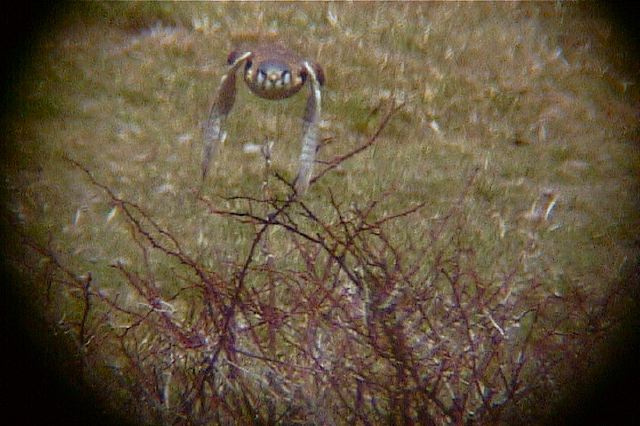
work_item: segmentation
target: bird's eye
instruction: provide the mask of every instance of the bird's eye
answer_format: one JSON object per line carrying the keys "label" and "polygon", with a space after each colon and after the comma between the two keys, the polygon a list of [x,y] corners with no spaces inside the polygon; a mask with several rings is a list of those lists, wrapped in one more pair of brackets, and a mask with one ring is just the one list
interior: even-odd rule
{"label": "bird's eye", "polygon": [[252,66],[252,61],[248,59],[246,62],[245,69],[247,70],[251,68]]}
{"label": "bird's eye", "polygon": [[290,71],[286,70],[281,74],[282,83],[283,81],[284,85],[289,85],[291,81],[291,75]]}
{"label": "bird's eye", "polygon": [[265,71],[261,69],[258,69],[257,80],[258,84],[262,84],[266,79],[267,75]]}

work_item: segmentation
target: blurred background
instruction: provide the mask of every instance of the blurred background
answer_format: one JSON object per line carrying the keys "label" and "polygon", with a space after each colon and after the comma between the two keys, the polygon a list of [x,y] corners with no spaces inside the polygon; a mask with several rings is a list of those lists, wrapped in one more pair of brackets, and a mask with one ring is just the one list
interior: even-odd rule
{"label": "blurred background", "polygon": [[[554,300],[548,320],[558,326],[546,341],[532,324],[517,325],[542,342],[528,355],[551,369],[543,384],[503,417],[480,420],[578,423],[593,416],[605,420],[632,412],[634,394],[620,389],[637,379],[637,319],[638,241],[639,103],[637,40],[630,11],[594,3],[320,3],[180,4],[176,3],[72,3],[49,8],[31,5],[5,14],[3,81],[3,235],[9,285],[3,285],[4,349],[9,355],[3,385],[20,417],[31,423],[41,413],[68,423],[153,422],[152,417],[117,410],[130,396],[116,384],[105,385],[114,398],[101,396],[100,382],[112,380],[108,367],[117,357],[105,337],[104,347],[77,341],[84,306],[72,289],[56,285],[61,270],[85,280],[89,275],[95,288],[128,306],[138,303],[115,264],[152,271],[163,291],[172,294],[181,319],[196,328],[194,300],[177,295],[191,284],[187,274],[163,256],[147,255],[120,206],[87,178],[84,170],[119,199],[132,203],[180,242],[182,248],[202,269],[224,275],[247,257],[256,230],[210,213],[211,207],[242,211],[229,197],[285,197],[286,189],[272,175],[293,179],[296,168],[305,95],[279,103],[257,99],[240,84],[237,102],[226,124],[228,139],[198,197],[202,125],[231,48],[243,41],[278,40],[323,66],[326,72],[318,169],[368,142],[381,129],[374,146],[322,176],[303,200],[322,217],[333,217],[330,195],[352,213],[374,202],[381,217],[422,205],[418,214],[404,217],[386,231],[411,265],[421,265],[418,253],[424,253],[424,283],[431,285],[429,267],[436,264],[439,245],[471,248],[474,261],[469,267],[487,289],[506,292],[504,283],[513,283],[513,297],[532,307]],[[275,140],[270,168],[260,155],[246,153],[242,145],[262,143]],[[297,253],[292,241],[275,234],[268,239],[272,253]],[[305,256],[281,256],[278,272],[297,271]],[[432,241],[427,241],[448,214],[458,218]],[[105,319],[97,314],[86,324],[99,337]],[[390,108],[402,104],[384,128],[379,127]],[[558,384],[547,400],[544,396],[552,383]],[[441,397],[455,408],[456,398]],[[165,422],[181,422],[166,413]],[[473,416],[448,421],[475,421]]]}

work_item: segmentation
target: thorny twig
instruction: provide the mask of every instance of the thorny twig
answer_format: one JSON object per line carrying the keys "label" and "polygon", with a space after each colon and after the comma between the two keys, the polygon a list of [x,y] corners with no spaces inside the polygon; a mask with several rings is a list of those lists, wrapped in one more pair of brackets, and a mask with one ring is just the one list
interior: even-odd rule
{"label": "thorny twig", "polygon": [[[163,228],[141,207],[118,196],[79,162],[68,160],[108,195],[108,200],[123,212],[143,261],[137,266],[113,265],[122,281],[118,291],[104,289],[95,272],[79,274],[66,265],[59,254],[25,236],[24,243],[48,263],[47,281],[79,302],[79,319],[72,328],[88,352],[90,339],[97,339],[115,354],[91,361],[110,363],[130,396],[159,416],[149,423],[263,423],[418,423],[433,424],[499,421],[507,406],[530,396],[534,390],[551,384],[562,357],[552,354],[579,353],[581,346],[589,347],[590,335],[576,331],[575,324],[582,320],[601,335],[609,326],[608,315],[619,296],[596,299],[577,290],[558,296],[544,292],[543,277],[519,275],[518,265],[510,265],[504,274],[483,271],[472,239],[465,238],[465,210],[478,169],[472,173],[451,210],[432,227],[413,219],[426,206],[423,202],[395,212],[381,212],[379,199],[348,207],[332,189],[317,195],[326,199],[325,206],[297,197],[290,182],[276,174],[276,178],[290,189],[283,200],[269,190],[260,198],[244,196],[221,197],[234,208],[222,209],[200,195],[210,214],[246,225],[251,232],[245,256],[211,272],[189,254],[189,246],[168,229]],[[393,105],[382,118],[375,132],[360,147],[332,159],[311,181],[312,185],[333,169],[374,145],[390,119],[403,105]],[[161,277],[151,251],[180,264],[171,279],[177,290],[167,291],[156,277]],[[396,236],[399,228],[416,227],[416,241],[404,241]],[[268,232],[278,228],[278,241]],[[382,198],[394,195],[393,188]],[[59,323],[71,322],[63,316]]]}

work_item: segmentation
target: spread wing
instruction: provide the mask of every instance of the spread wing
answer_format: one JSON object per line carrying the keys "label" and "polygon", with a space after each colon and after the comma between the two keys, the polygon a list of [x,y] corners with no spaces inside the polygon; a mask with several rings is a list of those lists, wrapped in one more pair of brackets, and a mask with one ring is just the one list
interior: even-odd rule
{"label": "spread wing", "polygon": [[203,128],[203,138],[202,179],[204,180],[207,174],[211,160],[217,152],[226,137],[226,132],[223,131],[222,127],[224,120],[231,110],[234,104],[236,95],[236,72],[241,65],[251,54],[251,52],[244,52],[240,55],[235,52],[230,55],[229,68],[222,78],[218,88],[206,122]]}
{"label": "spread wing", "polygon": [[302,147],[299,162],[299,168],[295,183],[295,189],[297,194],[303,194],[308,187],[313,170],[317,147],[318,135],[318,128],[320,120],[321,110],[321,93],[320,89],[323,79],[323,75],[316,72],[316,69],[307,62],[304,62],[304,66],[308,74],[310,81],[310,94],[307,103],[304,118],[303,128]]}

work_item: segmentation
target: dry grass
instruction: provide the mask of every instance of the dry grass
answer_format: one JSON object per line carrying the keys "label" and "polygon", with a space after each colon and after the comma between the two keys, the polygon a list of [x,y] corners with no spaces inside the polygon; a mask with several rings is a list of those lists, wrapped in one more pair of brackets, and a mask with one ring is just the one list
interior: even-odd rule
{"label": "dry grass", "polygon": [[[240,195],[258,199],[266,193],[283,198],[288,188],[269,174],[266,191],[264,158],[243,153],[242,144],[276,140],[271,171],[291,180],[296,169],[304,96],[278,103],[258,100],[243,87],[228,123],[229,138],[199,198],[200,127],[233,42],[262,35],[277,37],[323,65],[328,79],[324,94],[322,134],[328,142],[318,156],[325,161],[355,149],[368,139],[393,101],[405,103],[370,149],[342,164],[313,185],[303,201],[327,223],[335,223],[337,211],[356,212],[376,200],[375,219],[424,203],[416,214],[404,216],[384,230],[391,246],[401,248],[406,265],[436,265],[436,253],[473,248],[473,260],[468,265],[490,289],[511,281],[518,296],[534,281],[541,286],[522,299],[580,294],[587,308],[611,292],[636,265],[638,239],[638,88],[623,46],[612,52],[611,45],[620,42],[610,21],[585,14],[585,6],[573,4],[443,4],[140,4],[82,4],[57,32],[39,45],[32,69],[22,83],[23,104],[8,132],[16,148],[4,171],[13,196],[9,206],[22,231],[75,275],[91,274],[92,287],[132,308],[141,301],[123,270],[151,273],[165,297],[171,296],[180,321],[191,321],[199,295],[188,292],[193,278],[175,258],[150,249],[123,212],[119,199],[133,203],[181,243],[181,250],[203,269],[225,278],[249,256],[257,230],[210,210],[249,211],[259,217],[273,207],[226,198]],[[273,229],[264,253],[274,256],[277,272],[298,271],[307,258],[285,231]],[[80,304],[62,287],[55,295],[53,318],[81,316]],[[453,209],[456,218],[431,246],[426,240]],[[81,167],[114,193],[112,198],[87,178]],[[576,317],[569,326],[580,330],[586,317]],[[65,157],[83,165],[75,168]],[[329,190],[337,200],[331,205]]]}

